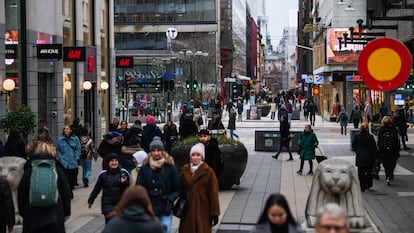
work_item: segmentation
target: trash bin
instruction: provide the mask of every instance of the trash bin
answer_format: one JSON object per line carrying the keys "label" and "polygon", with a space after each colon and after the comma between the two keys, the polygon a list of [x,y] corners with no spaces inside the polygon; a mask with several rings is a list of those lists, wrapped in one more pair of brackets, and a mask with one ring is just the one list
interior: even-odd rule
{"label": "trash bin", "polygon": [[291,120],[300,120],[300,110],[294,110],[292,111]]}
{"label": "trash bin", "polygon": [[356,135],[360,133],[360,130],[358,129],[353,128],[349,130],[350,132],[350,141],[351,151],[352,149],[352,143]]}
{"label": "trash bin", "polygon": [[[255,131],[255,151],[263,151],[274,152],[278,151],[280,143],[280,132],[278,131]],[[300,135],[303,131],[291,131],[291,139],[290,143],[291,151],[295,152],[299,151],[298,140],[299,142]],[[287,151],[285,147],[284,146],[283,151]]]}

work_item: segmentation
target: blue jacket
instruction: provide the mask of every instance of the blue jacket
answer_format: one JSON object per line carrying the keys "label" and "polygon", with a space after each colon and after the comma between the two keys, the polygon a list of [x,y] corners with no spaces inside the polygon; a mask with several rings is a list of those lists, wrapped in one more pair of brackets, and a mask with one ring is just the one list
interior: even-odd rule
{"label": "blue jacket", "polygon": [[77,160],[80,160],[81,148],[80,142],[77,136],[73,135],[68,138],[67,138],[63,135],[59,137],[57,142],[56,149],[57,156],[64,169],[74,169],[78,168],[78,164]]}

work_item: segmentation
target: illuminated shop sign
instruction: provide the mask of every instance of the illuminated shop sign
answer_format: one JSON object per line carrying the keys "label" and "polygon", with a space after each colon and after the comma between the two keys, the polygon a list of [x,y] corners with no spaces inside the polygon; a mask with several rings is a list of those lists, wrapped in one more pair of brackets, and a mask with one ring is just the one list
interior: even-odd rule
{"label": "illuminated shop sign", "polygon": [[85,54],[86,52],[85,47],[63,47],[63,61],[66,62],[83,62],[86,60],[86,56]]}
{"label": "illuminated shop sign", "polygon": [[149,70],[145,73],[142,72],[138,70],[129,70],[124,73],[125,80],[126,78],[127,83],[149,83],[154,82],[158,79],[162,78],[164,75],[158,71],[156,70]]}
{"label": "illuminated shop sign", "polygon": [[61,59],[62,57],[62,44],[37,44],[37,58],[40,59]]}
{"label": "illuminated shop sign", "polygon": [[118,57],[117,55],[116,60],[116,68],[133,68],[133,57]]}
{"label": "illuminated shop sign", "polygon": [[5,47],[5,55],[6,59],[17,59],[18,55],[18,45],[16,44],[6,44]]}

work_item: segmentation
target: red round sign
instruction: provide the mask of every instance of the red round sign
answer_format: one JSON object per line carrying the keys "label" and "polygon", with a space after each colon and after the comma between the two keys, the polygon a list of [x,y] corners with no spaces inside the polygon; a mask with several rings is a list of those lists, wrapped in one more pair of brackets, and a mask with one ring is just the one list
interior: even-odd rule
{"label": "red round sign", "polygon": [[388,91],[398,88],[408,79],[412,66],[412,59],[409,49],[401,42],[391,38],[380,38],[372,41],[367,44],[362,51],[359,57],[358,64],[358,71],[362,78],[365,84],[375,90]]}

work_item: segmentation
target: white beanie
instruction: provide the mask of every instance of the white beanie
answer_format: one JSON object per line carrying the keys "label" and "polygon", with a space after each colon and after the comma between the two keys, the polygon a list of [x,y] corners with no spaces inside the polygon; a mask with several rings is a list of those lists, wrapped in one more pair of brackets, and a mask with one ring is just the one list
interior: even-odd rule
{"label": "white beanie", "polygon": [[190,151],[190,158],[193,153],[197,153],[201,155],[202,157],[203,162],[205,158],[205,147],[203,143],[198,143],[193,146],[192,147]]}
{"label": "white beanie", "polygon": [[137,167],[139,167],[140,168],[143,164],[143,160],[147,157],[147,153],[145,151],[141,150],[142,151],[138,151],[133,154],[133,156],[137,162]]}

